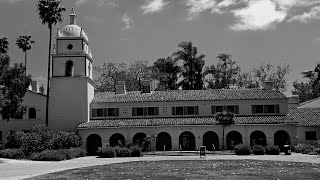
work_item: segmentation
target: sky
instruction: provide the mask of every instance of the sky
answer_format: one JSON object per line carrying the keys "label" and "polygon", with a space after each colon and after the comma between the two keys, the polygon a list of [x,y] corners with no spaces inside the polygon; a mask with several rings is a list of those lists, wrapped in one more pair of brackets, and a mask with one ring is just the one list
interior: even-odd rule
{"label": "sky", "polygon": [[[89,38],[89,43],[94,59],[94,65],[101,65],[108,62],[125,62],[129,63],[136,60],[147,60],[152,64],[155,60],[169,56],[178,49],[178,44],[183,41],[191,41],[198,48],[199,52],[206,55],[205,61],[207,66],[217,63],[217,54],[225,52],[231,54],[239,66],[246,71],[258,66],[262,63],[281,64],[289,63],[291,71],[288,77],[288,89],[285,94],[289,95],[292,89],[292,82],[296,80],[302,81],[301,72],[312,70],[320,59],[320,0],[62,0],[62,4],[66,9],[63,22],[54,26],[54,36],[58,27],[62,28],[69,23],[69,13],[73,6],[77,17],[77,25],[83,27]],[[46,25],[42,25],[36,8],[37,0],[0,0],[0,37],[7,37],[10,43],[9,52],[12,62],[24,62],[24,55],[15,45],[16,38],[20,35],[31,35],[35,43],[28,53],[27,69],[34,79],[44,84],[46,79],[49,31]]]}

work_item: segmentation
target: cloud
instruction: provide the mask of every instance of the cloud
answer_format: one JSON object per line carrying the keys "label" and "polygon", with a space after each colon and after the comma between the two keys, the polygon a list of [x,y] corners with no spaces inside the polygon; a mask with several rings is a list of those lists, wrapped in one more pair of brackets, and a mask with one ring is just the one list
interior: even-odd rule
{"label": "cloud", "polygon": [[192,20],[197,18],[200,14],[201,13],[214,8],[216,4],[216,1],[214,0],[186,0],[185,4],[188,8],[188,20]]}
{"label": "cloud", "polygon": [[124,23],[124,27],[122,27],[122,30],[127,30],[131,28],[133,24],[133,21],[127,14],[126,12],[122,17],[122,22]]}
{"label": "cloud", "polygon": [[24,1],[22,0],[0,0],[0,3],[14,3]]}
{"label": "cloud", "polygon": [[94,23],[99,23],[103,22],[103,19],[99,18],[95,16],[84,16],[84,19],[89,22]]}
{"label": "cloud", "polygon": [[86,3],[87,2],[89,1],[87,0],[76,0],[75,4],[76,6],[80,6]]}
{"label": "cloud", "polygon": [[273,28],[277,23],[283,22],[287,15],[287,11],[277,10],[276,5],[273,1],[269,0],[257,0],[253,1],[249,1],[248,6],[240,9],[235,10],[231,11],[237,20],[237,22],[233,25],[230,28],[235,31],[254,30],[265,30]]}
{"label": "cloud", "polygon": [[143,10],[143,14],[147,14],[150,13],[150,14],[155,13],[162,11],[165,6],[169,4],[169,2],[164,2],[164,0],[145,0],[145,3],[141,6],[141,10]]}
{"label": "cloud", "polygon": [[305,12],[302,14],[297,15],[292,17],[287,21],[289,22],[298,21],[304,23],[306,23],[313,19],[320,19],[320,6],[316,6],[312,8],[309,12]]}
{"label": "cloud", "polygon": [[91,1],[87,0],[76,0],[75,4],[76,6],[80,6],[87,3],[94,3],[98,6],[96,7],[103,7],[101,6],[106,5],[116,7],[119,5],[115,2],[117,0],[89,0]]}

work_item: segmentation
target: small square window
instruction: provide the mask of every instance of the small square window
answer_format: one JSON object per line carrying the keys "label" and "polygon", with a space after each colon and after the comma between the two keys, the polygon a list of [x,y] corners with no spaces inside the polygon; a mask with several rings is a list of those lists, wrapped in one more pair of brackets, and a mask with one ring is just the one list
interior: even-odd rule
{"label": "small square window", "polygon": [[306,140],[316,140],[316,131],[306,131],[305,134]]}

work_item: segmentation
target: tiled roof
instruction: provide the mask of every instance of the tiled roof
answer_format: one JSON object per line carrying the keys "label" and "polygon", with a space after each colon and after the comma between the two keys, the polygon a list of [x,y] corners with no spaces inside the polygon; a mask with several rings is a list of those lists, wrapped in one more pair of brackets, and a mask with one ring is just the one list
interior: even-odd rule
{"label": "tiled roof", "polygon": [[320,97],[317,97],[319,98],[312,99],[308,101],[300,103],[299,106],[299,108],[311,108],[320,107]]}
{"label": "tiled roof", "polygon": [[289,109],[289,115],[288,113],[289,118],[295,119],[295,120],[299,122],[298,126],[320,126],[320,108],[295,108],[293,109]]}
{"label": "tiled roof", "polygon": [[[214,117],[187,117],[183,118],[152,118],[130,119],[114,119],[96,120],[92,120],[89,122],[80,124],[77,129],[90,128],[96,128],[119,127],[126,127],[130,126],[130,127],[153,126],[172,126],[195,125],[214,125],[218,124]],[[286,116],[247,116],[245,117],[234,117],[235,124],[272,124],[293,123],[298,123],[291,119]]]}
{"label": "tiled roof", "polygon": [[112,103],[143,102],[160,102],[183,101],[203,101],[226,100],[243,100],[266,99],[281,99],[286,98],[282,93],[276,90],[249,89],[215,89],[213,90],[181,90],[159,91],[155,91],[151,93],[142,93],[139,91],[132,91],[125,94],[116,94],[113,92],[97,92],[93,100],[93,103]]}

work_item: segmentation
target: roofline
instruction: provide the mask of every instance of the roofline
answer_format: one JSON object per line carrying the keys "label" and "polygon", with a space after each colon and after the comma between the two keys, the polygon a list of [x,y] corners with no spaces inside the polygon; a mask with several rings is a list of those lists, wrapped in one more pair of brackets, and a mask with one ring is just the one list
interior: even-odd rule
{"label": "roofline", "polygon": [[312,102],[320,99],[320,97],[319,97],[312,99],[301,103],[297,106],[299,107]]}
{"label": "roofline", "polygon": [[42,96],[47,97],[47,96],[41,93],[33,91],[28,89],[27,91],[37,94]]}

